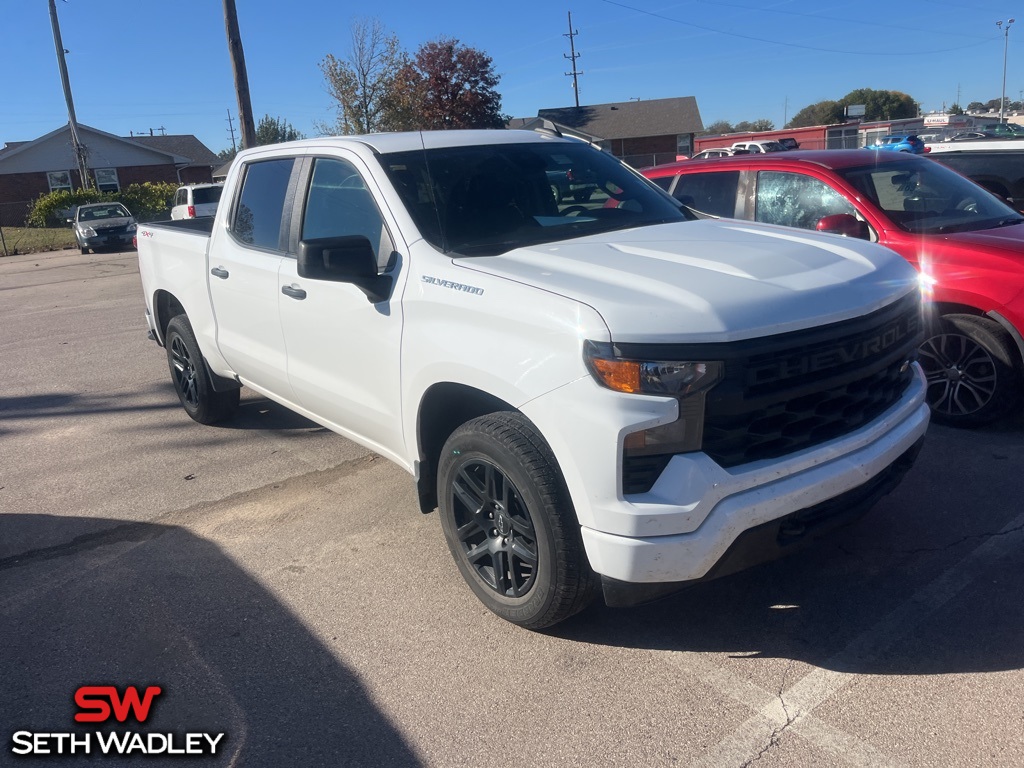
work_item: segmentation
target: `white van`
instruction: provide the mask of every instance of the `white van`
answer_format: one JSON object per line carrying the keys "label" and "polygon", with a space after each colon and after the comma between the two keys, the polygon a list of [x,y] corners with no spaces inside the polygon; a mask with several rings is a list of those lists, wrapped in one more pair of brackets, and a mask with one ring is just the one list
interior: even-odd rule
{"label": "white van", "polygon": [[171,213],[171,220],[186,219],[211,216],[215,215],[223,187],[223,184],[196,184],[179,187],[176,192]]}

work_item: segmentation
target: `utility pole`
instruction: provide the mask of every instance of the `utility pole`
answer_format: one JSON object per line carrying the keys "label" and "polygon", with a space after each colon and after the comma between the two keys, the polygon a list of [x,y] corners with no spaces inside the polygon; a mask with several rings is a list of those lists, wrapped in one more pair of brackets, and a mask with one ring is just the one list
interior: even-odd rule
{"label": "utility pole", "polygon": [[576,67],[576,60],[581,55],[575,52],[574,43],[574,37],[578,35],[578,31],[573,29],[571,17],[571,12],[568,12],[569,32],[562,35],[569,38],[571,54],[563,54],[563,57],[570,60],[572,64],[572,71],[564,74],[573,78],[573,87],[575,99],[575,107],[579,108],[578,76],[584,74],[582,71],[578,71]]}
{"label": "utility pole", "polygon": [[88,171],[86,149],[79,139],[77,128],[77,121],[72,96],[65,57],[66,50],[63,46],[55,4],[55,0],[49,0],[49,8],[51,23],[61,79],[69,116],[69,126],[73,150],[80,175],[81,189],[87,189],[91,187]]}
{"label": "utility pole", "polygon": [[1011,18],[1005,22],[1005,29],[1003,29],[1004,22],[1000,20],[996,22],[997,27],[1004,32],[1004,47],[1003,68],[1002,85],[999,122],[1003,124],[1004,120],[1005,107],[1006,99],[1005,95],[1006,91],[1006,75],[1008,42],[1008,33],[1011,25],[1014,23],[1015,19]]}
{"label": "utility pole", "polygon": [[225,23],[229,50],[232,62],[239,113],[240,130],[243,149],[255,146],[255,126],[253,117],[243,48],[239,30],[235,0],[223,0]]}
{"label": "utility pole", "polygon": [[230,109],[227,109],[227,117],[226,119],[229,124],[229,133],[231,141],[232,149],[232,155],[237,154],[237,148],[235,138],[235,132],[232,120],[232,117],[230,113]]}

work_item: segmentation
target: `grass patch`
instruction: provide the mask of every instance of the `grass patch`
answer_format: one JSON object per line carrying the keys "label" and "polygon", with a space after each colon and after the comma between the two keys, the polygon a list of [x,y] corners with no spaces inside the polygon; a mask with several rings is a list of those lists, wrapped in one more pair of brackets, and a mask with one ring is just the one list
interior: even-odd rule
{"label": "grass patch", "polygon": [[[78,247],[72,229],[68,227],[46,228],[2,227],[3,240],[6,245],[6,251],[8,255],[24,254]],[[4,253],[2,245],[0,247],[0,257]]]}

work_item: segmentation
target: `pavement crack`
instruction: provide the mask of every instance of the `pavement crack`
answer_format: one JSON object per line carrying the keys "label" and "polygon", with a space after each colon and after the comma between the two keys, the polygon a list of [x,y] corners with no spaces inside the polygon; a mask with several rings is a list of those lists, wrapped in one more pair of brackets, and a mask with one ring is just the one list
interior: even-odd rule
{"label": "pavement crack", "polygon": [[948,550],[968,542],[979,540],[985,540],[997,537],[1010,535],[1024,531],[1024,523],[1009,529],[992,532],[986,532],[964,536],[954,541],[938,547],[928,547],[909,549],[900,549],[895,551],[901,554],[917,554],[939,552]]}
{"label": "pavement crack", "polygon": [[776,695],[781,705],[786,721],[773,729],[765,744],[756,755],[742,764],[739,768],[748,768],[766,755],[773,749],[779,746],[781,735],[800,718],[801,714],[799,710],[791,714],[784,695],[787,676],[796,663],[791,661],[784,671],[780,685]]}
{"label": "pavement crack", "polygon": [[19,554],[0,559],[0,572],[14,568],[50,560],[64,558],[112,544],[129,542],[138,543],[153,540],[174,528],[168,526],[137,522],[120,525],[100,531],[81,535],[61,544],[29,550]]}

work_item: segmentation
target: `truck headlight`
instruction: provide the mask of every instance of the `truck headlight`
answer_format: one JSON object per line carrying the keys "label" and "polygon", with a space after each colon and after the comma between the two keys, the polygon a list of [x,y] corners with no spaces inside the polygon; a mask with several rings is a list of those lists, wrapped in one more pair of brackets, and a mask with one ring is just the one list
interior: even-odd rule
{"label": "truck headlight", "polygon": [[613,390],[628,393],[671,396],[678,400],[679,415],[676,422],[644,429],[628,434],[624,441],[624,457],[672,454],[700,450],[702,440],[705,393],[721,380],[724,370],[723,361],[661,361],[628,359],[617,355],[610,344],[587,341],[585,352],[586,365],[599,383]]}

